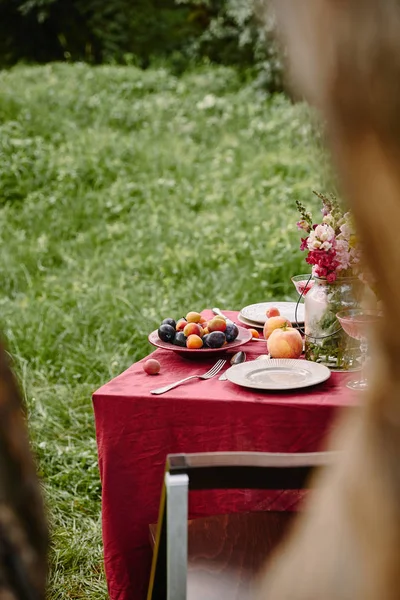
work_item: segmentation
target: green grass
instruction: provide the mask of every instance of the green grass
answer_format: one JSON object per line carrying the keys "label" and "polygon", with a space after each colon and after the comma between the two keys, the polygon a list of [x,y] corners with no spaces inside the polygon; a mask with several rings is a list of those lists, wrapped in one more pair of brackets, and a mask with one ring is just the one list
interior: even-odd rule
{"label": "green grass", "polygon": [[0,230],[2,257],[0,276],[0,318],[28,401],[30,430],[45,486],[52,531],[52,545],[49,599],[107,598],[102,562],[99,479],[90,393],[150,351],[146,336],[165,316],[175,316],[214,305],[236,309],[254,301],[294,298],[290,275],[304,270],[304,258],[298,249],[296,199],[315,206],[311,190],[322,185],[310,122],[304,105],[292,105],[282,96],[268,98],[249,85],[242,88],[233,70],[217,68],[194,72],[177,79],[164,70],[142,72],[134,68],[55,65],[40,67],[20,67],[0,74]]}

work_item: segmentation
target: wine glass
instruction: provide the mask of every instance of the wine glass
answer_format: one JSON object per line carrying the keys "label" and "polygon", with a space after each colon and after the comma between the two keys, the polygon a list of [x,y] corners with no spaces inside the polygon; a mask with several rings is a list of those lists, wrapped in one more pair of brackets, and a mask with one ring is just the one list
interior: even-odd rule
{"label": "wine glass", "polygon": [[292,281],[300,298],[305,297],[308,292],[311,288],[314,282],[312,274],[301,274],[291,277],[291,281]]}
{"label": "wine glass", "polygon": [[368,334],[370,325],[378,320],[382,315],[381,311],[374,310],[352,309],[346,309],[337,313],[336,316],[344,331],[352,338],[360,341],[361,359],[361,378],[358,380],[353,380],[347,383],[347,387],[356,390],[368,390],[368,381],[365,372],[365,367],[368,350]]}

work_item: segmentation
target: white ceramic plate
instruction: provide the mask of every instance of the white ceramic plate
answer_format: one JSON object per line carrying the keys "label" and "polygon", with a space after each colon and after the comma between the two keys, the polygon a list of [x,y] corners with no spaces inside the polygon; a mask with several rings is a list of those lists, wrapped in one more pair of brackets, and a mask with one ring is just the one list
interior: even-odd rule
{"label": "white ceramic plate", "polygon": [[263,329],[263,325],[259,323],[252,321],[243,317],[241,313],[240,312],[237,318],[239,322],[250,327],[254,328]]}
{"label": "white ceramic plate", "polygon": [[[263,303],[254,304],[244,307],[240,312],[241,317],[254,323],[257,323],[263,326],[267,319],[266,312],[268,308],[275,307],[279,309],[281,316],[285,317],[292,323],[296,323],[296,316],[295,314],[297,302],[265,302]],[[304,323],[304,304],[299,303],[297,310],[297,322],[301,324]]]}
{"label": "white ceramic plate", "polygon": [[325,366],[314,362],[297,359],[262,359],[243,363],[230,367],[226,372],[226,376],[229,381],[237,385],[244,387],[262,390],[289,390],[302,388],[312,386],[327,380],[331,375],[331,371]]}
{"label": "white ceramic plate", "polygon": [[[262,330],[264,325],[250,320],[243,317],[240,312],[237,318],[237,319],[240,323],[241,323],[249,327],[258,329]],[[299,321],[298,324],[300,327],[304,327],[304,322]],[[297,329],[297,324],[294,322],[292,322],[292,326]]]}

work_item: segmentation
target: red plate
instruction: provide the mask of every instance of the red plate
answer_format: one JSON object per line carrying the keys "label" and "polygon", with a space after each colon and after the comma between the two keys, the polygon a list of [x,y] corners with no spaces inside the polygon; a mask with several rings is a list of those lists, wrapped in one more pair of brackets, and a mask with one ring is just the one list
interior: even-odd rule
{"label": "red plate", "polygon": [[156,330],[149,334],[148,339],[151,344],[157,347],[176,352],[180,354],[196,356],[205,355],[213,353],[221,353],[237,347],[248,342],[252,339],[252,335],[249,329],[238,327],[239,333],[237,338],[233,341],[220,348],[209,348],[191,349],[174,345],[170,343],[161,340],[158,335],[158,331]]}

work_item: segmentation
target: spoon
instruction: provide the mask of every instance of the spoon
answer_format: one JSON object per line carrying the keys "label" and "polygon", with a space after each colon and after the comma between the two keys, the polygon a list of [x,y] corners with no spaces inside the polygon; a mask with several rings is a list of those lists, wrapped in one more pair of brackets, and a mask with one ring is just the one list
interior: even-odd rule
{"label": "spoon", "polygon": [[[236,365],[245,362],[246,358],[246,353],[242,351],[240,351],[235,354],[231,357],[230,364],[232,365]],[[225,371],[219,378],[219,380],[227,380],[226,373]]]}

